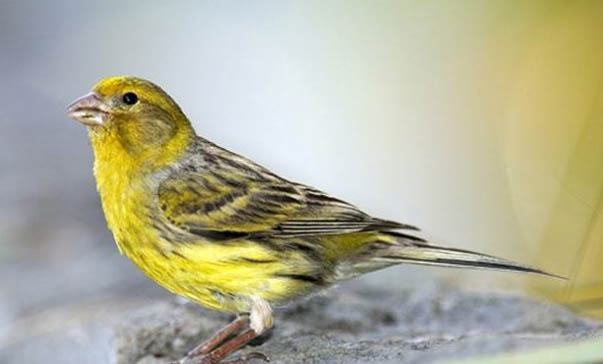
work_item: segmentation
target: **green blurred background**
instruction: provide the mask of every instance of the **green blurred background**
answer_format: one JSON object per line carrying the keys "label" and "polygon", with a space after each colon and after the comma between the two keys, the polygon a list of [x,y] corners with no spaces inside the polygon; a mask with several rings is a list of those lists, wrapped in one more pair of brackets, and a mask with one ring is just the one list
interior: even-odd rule
{"label": "green blurred background", "polygon": [[232,150],[245,155],[287,177],[324,189],[377,215],[420,225],[428,238],[442,244],[478,250],[535,265],[552,272],[573,278],[567,283],[493,273],[407,267],[392,268],[360,279],[383,283],[396,281],[399,288],[418,285],[436,276],[477,287],[524,289],[557,298],[588,314],[603,316],[603,37],[603,1],[306,1],[300,2],[162,1],[4,1],[0,2],[0,124],[0,188],[0,346],[52,325],[52,312],[68,307],[74,312],[116,298],[131,305],[169,295],[144,278],[125,257],[120,257],[105,226],[92,175],[92,157],[84,128],[65,117],[65,106],[103,77],[128,74],[148,78],[163,86],[180,104],[200,134]]}

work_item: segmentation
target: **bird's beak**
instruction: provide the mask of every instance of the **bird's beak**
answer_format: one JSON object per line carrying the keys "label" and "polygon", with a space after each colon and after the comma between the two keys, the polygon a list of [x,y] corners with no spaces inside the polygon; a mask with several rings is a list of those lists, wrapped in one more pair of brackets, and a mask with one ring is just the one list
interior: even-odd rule
{"label": "bird's beak", "polygon": [[103,126],[109,114],[107,107],[104,103],[94,92],[91,92],[77,99],[67,107],[67,113],[68,117],[78,121],[88,126]]}

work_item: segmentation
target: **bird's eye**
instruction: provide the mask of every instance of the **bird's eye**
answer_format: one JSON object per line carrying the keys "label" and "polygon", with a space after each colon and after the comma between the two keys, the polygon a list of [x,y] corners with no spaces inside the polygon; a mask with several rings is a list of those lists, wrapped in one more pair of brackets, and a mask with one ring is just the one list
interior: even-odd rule
{"label": "bird's eye", "polygon": [[124,94],[122,98],[123,102],[128,105],[132,105],[136,104],[138,100],[138,96],[134,93],[132,92],[128,92]]}

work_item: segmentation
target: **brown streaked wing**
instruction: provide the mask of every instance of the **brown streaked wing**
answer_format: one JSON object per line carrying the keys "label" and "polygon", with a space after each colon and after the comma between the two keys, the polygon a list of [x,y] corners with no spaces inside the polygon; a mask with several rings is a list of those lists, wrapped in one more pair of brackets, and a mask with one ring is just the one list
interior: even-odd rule
{"label": "brown streaked wing", "polygon": [[284,180],[273,173],[241,156],[232,153],[211,143],[203,148],[205,154],[209,153],[211,158],[205,158],[208,164],[205,168],[186,166],[161,183],[158,191],[159,205],[169,223],[192,234],[226,240],[251,235],[286,237],[341,234],[368,231],[404,229],[418,230],[413,226],[371,217],[352,205],[313,188]]}

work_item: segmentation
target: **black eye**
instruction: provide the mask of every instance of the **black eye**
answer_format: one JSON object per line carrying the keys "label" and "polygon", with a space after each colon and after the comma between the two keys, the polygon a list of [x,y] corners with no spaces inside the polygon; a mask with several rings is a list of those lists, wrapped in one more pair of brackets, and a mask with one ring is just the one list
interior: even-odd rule
{"label": "black eye", "polygon": [[135,93],[131,92],[128,92],[124,94],[122,98],[123,102],[128,105],[133,105],[138,101],[138,97]]}

